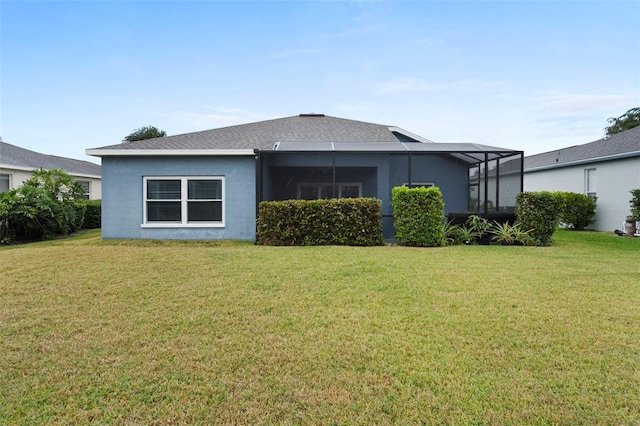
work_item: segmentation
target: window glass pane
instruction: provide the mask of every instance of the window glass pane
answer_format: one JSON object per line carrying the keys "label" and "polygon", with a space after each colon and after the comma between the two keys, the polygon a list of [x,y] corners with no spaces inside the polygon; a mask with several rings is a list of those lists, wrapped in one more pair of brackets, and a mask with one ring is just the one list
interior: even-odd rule
{"label": "window glass pane", "polygon": [[84,197],[85,199],[89,199],[89,192],[90,182],[88,181],[78,181],[79,184],[83,187],[84,191]]}
{"label": "window glass pane", "polygon": [[181,180],[147,180],[147,199],[154,200],[179,200],[181,197]]}
{"label": "window glass pane", "polygon": [[356,198],[360,196],[360,187],[357,185],[343,185],[341,188],[341,197],[344,198]]}
{"label": "window glass pane", "polygon": [[147,219],[149,222],[156,221],[160,221],[181,222],[181,202],[151,201],[147,201]]}
{"label": "window glass pane", "polygon": [[201,221],[222,221],[222,201],[193,201],[188,203],[188,222]]}
{"label": "window glass pane", "polygon": [[300,199],[305,200],[310,200],[317,199],[318,197],[318,189],[317,185],[301,185],[300,188]]}
{"label": "window glass pane", "polygon": [[195,199],[222,199],[222,182],[219,180],[188,180],[188,199],[192,200]]}
{"label": "window glass pane", "polygon": [[7,174],[0,174],[0,192],[4,192],[9,190],[9,175]]}
{"label": "window glass pane", "polygon": [[470,185],[469,190],[468,210],[472,212],[475,212],[479,211],[479,190],[478,185]]}
{"label": "window glass pane", "polygon": [[587,169],[586,172],[586,192],[589,193],[596,193],[596,169]]}
{"label": "window glass pane", "polygon": [[330,185],[321,185],[320,188],[320,198],[323,199],[331,198],[335,198],[335,194],[336,192],[334,186]]}

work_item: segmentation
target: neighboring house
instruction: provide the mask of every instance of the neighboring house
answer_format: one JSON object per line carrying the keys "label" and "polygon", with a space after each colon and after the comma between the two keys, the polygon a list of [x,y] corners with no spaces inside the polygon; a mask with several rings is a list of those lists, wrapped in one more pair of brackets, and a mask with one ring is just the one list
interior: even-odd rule
{"label": "neighboring house", "polygon": [[561,191],[581,193],[597,197],[597,211],[592,229],[603,231],[612,231],[616,229],[624,230],[624,222],[630,211],[631,190],[640,188],[640,126],[608,137],[589,143],[524,157],[524,186],[526,191]]}
{"label": "neighboring house", "polygon": [[34,170],[42,168],[46,170],[57,169],[62,169],[77,180],[86,188],[86,199],[101,199],[101,166],[91,162],[44,154],[25,149],[5,142],[0,142],[0,193],[18,187],[24,182],[31,177]]}
{"label": "neighboring house", "polygon": [[163,239],[227,239],[254,240],[256,235],[257,204],[264,200],[309,199],[340,197],[377,197],[382,201],[383,233],[390,240],[393,236],[393,219],[390,201],[392,188],[396,186],[438,186],[442,191],[447,212],[469,211],[471,193],[481,199],[473,203],[474,208],[490,206],[496,211],[513,211],[516,194],[522,190],[522,175],[504,186],[478,177],[485,170],[499,169],[500,162],[518,159],[521,165],[523,152],[468,143],[434,143],[400,128],[315,114],[302,115],[179,135],[120,144],[87,150],[87,154],[102,157],[103,194],[102,199],[102,238]]}

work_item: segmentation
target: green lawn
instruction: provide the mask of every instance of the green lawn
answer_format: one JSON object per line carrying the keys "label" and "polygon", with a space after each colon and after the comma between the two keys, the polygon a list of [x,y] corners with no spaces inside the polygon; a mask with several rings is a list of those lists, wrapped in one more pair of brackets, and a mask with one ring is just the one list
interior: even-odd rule
{"label": "green lawn", "polygon": [[102,241],[94,231],[70,238],[0,249],[0,424],[436,424],[466,425],[581,424],[639,425],[640,421],[640,239],[620,238],[612,234],[557,232],[554,247],[461,246],[425,249],[400,247],[265,247],[233,242]]}

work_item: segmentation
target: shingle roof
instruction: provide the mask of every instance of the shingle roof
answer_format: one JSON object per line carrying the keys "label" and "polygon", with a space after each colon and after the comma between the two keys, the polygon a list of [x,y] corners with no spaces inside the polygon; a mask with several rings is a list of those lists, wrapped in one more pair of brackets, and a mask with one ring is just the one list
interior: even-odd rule
{"label": "shingle roof", "polygon": [[524,171],[539,169],[563,167],[578,163],[582,163],[607,160],[624,157],[636,156],[640,156],[640,126],[628,130],[614,135],[608,138],[581,145],[574,146],[530,156],[524,157]]}
{"label": "shingle roof", "polygon": [[209,149],[271,149],[276,142],[398,142],[399,138],[388,126],[316,114],[301,114],[301,115],[270,120],[178,135],[132,142],[102,147],[97,149],[119,150],[182,149],[192,150]]}
{"label": "shingle roof", "polygon": [[71,175],[94,176],[101,176],[101,166],[91,162],[44,154],[29,150],[4,142],[0,142],[0,166],[33,169],[42,168],[48,170],[57,168],[62,169]]}

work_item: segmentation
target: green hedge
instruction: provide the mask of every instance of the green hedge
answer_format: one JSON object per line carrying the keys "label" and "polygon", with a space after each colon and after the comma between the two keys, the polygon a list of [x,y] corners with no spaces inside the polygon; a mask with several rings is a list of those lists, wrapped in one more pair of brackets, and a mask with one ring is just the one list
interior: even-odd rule
{"label": "green hedge", "polygon": [[309,200],[267,201],[260,203],[257,224],[257,243],[265,245],[343,245],[366,246],[381,245],[385,243],[382,233],[381,201],[373,198],[347,198],[343,199]]}
{"label": "green hedge", "polygon": [[559,221],[576,230],[582,230],[596,221],[593,218],[596,212],[596,202],[597,198],[583,194],[571,192],[561,192],[557,193],[562,199],[562,206]]}
{"label": "green hedge", "polygon": [[73,215],[72,220],[70,220],[71,225],[70,232],[75,232],[83,228],[85,221],[86,216],[87,206],[86,202],[80,201],[74,201],[70,203],[73,210]]}
{"label": "green hedge", "polygon": [[546,191],[539,192],[523,192],[518,194],[516,198],[516,210],[517,222],[522,230],[528,231],[537,246],[548,246],[552,244],[552,236],[558,224],[563,205],[563,196],[558,193]]}
{"label": "green hedge", "polygon": [[392,206],[394,211],[395,225],[395,236],[398,241],[409,246],[430,247],[445,245],[444,214],[444,204],[441,191],[436,187],[423,188],[425,187],[410,188],[401,185],[392,189]]}
{"label": "green hedge", "polygon": [[101,200],[84,200],[83,202],[86,206],[86,211],[84,219],[83,228],[90,229],[101,228]]}

